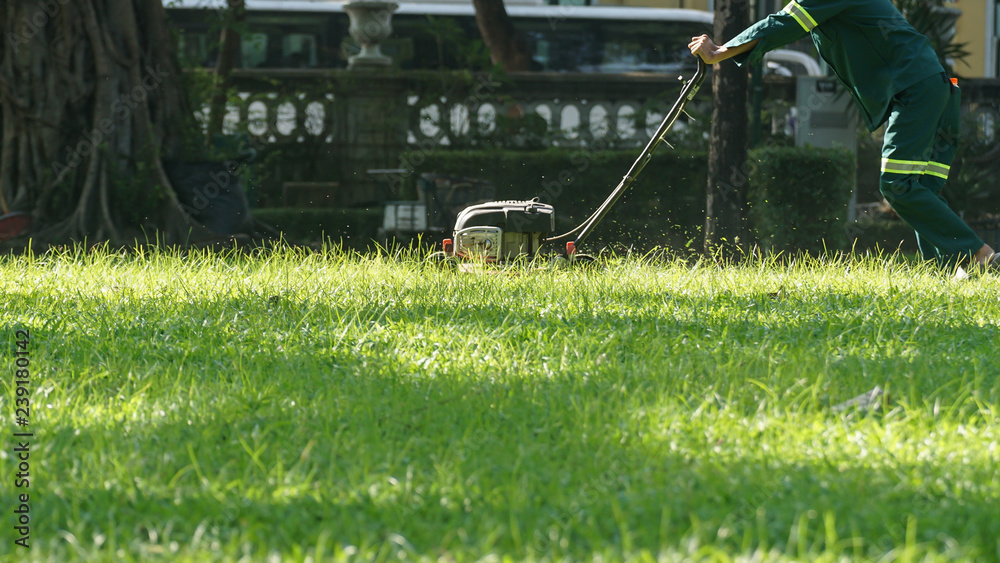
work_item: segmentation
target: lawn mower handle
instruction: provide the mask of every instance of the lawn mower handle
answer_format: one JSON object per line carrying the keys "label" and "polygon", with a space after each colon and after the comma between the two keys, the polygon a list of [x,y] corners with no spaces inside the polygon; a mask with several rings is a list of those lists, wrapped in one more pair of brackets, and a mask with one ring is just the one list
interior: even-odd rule
{"label": "lawn mower handle", "polygon": [[614,204],[629,187],[650,159],[652,155],[688,102],[693,99],[704,80],[706,73],[707,65],[700,57],[696,57],[697,61],[697,69],[694,76],[683,85],[679,97],[665,117],[656,131],[628,172],[614,190],[596,211],[586,220],[573,230],[559,236],[547,238],[544,243],[561,242],[572,242],[575,249],[592,231]]}

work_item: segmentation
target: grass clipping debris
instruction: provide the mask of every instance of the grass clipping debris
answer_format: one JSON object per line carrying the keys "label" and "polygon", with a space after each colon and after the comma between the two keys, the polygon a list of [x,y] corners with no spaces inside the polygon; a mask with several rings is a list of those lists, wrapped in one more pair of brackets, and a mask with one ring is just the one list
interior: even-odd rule
{"label": "grass clipping debris", "polygon": [[[420,258],[277,251],[254,254],[66,252],[2,259],[3,321],[11,340],[17,327],[30,328],[33,358],[32,557],[41,560],[224,561],[249,560],[589,560],[760,559],[998,560],[1000,403],[997,283],[990,276],[956,283],[943,273],[898,257],[784,261],[752,260],[731,268],[629,258],[608,260],[601,268],[462,273],[426,266]],[[878,409],[849,402],[878,388]],[[13,479],[1,480],[0,498],[13,499]],[[10,392],[2,402],[5,416],[14,410]],[[20,548],[3,541],[0,559]],[[4,467],[13,467],[10,448],[3,449]]]}

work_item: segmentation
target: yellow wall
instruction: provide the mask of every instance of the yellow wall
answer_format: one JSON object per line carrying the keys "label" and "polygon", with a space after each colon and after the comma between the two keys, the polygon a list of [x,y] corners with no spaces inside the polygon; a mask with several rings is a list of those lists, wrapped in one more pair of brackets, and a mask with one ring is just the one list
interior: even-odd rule
{"label": "yellow wall", "polygon": [[708,0],[599,0],[597,3],[604,5],[640,6],[647,7],[672,8],[679,8],[703,10],[707,10],[709,4]]}
{"label": "yellow wall", "polygon": [[[992,37],[987,37],[988,21],[994,17],[993,13],[995,0],[956,0],[952,5],[963,12],[956,25],[956,42],[968,44],[964,47],[971,53],[965,60],[966,64],[959,63],[956,68],[957,73],[965,77],[982,77],[988,75],[986,68],[986,51],[992,47]],[[684,8],[708,10],[709,0],[596,0],[600,5],[617,5],[674,8]]]}
{"label": "yellow wall", "polygon": [[973,77],[984,77],[986,53],[991,38],[986,37],[987,25],[988,18],[993,16],[992,12],[987,13],[987,4],[992,8],[992,0],[958,0],[952,5],[963,12],[956,24],[956,33],[955,42],[968,44],[964,48],[971,53],[965,60],[967,64],[958,63],[955,67],[956,72],[962,76]]}

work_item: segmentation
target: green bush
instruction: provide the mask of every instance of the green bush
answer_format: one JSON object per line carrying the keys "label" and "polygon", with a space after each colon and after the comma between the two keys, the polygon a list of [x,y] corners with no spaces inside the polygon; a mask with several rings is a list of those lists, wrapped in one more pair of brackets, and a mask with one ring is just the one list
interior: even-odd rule
{"label": "green bush", "polygon": [[[849,151],[810,148],[770,147],[749,152],[749,218],[763,248],[778,250],[804,249],[815,252],[824,249],[849,248],[845,223],[855,164]],[[640,150],[601,151],[580,149],[551,149],[543,151],[471,151],[443,150],[409,153],[404,160],[415,173],[408,178],[415,183],[418,173],[429,172],[488,180],[496,186],[495,200],[536,198],[556,206],[557,232],[562,233],[583,222],[602,203],[630,169]],[[588,251],[606,247],[644,252],[658,246],[676,249],[699,248],[705,210],[706,154],[661,147],[586,242]],[[382,218],[382,209],[278,208],[253,210],[255,217],[279,230],[293,242],[314,242],[330,236],[352,249],[366,249],[377,235]],[[859,237],[858,244],[865,247],[863,237]]]}
{"label": "green bush", "polygon": [[827,250],[846,250],[847,240],[846,219],[855,173],[855,162],[852,153],[845,149],[823,149],[808,147],[767,147],[749,151],[749,220],[756,233],[759,246],[764,250],[821,252]]}
{"label": "green bush", "polygon": [[375,239],[382,220],[382,212],[381,208],[363,209],[319,208],[264,208],[253,210],[253,217],[281,232],[288,241],[295,243],[310,243],[331,239],[349,249],[362,250],[369,248]]}
{"label": "green bush", "polygon": [[[847,150],[782,147],[768,147],[749,152],[749,219],[763,249],[820,251],[849,248],[845,219],[856,164]],[[428,172],[488,180],[496,186],[495,200],[537,198],[556,207],[557,230],[560,234],[583,222],[602,203],[630,169],[640,150],[589,151],[584,149],[551,149],[543,151],[440,151],[408,154],[406,160],[415,173],[408,178],[413,182],[419,173]],[[661,147],[586,242],[588,251],[606,247],[644,252],[659,246],[675,249],[699,248],[705,210],[706,154]],[[281,231],[292,242],[316,242],[328,236],[350,248],[364,250],[375,240],[382,218],[382,209],[276,208],[254,210],[255,217]],[[865,237],[858,237],[858,245],[865,246]],[[878,246],[886,247],[886,241],[877,240]]]}
{"label": "green bush", "polygon": [[881,251],[888,253],[898,251],[904,254],[911,255],[919,253],[913,229],[900,219],[892,220],[883,219],[875,220],[868,220],[860,219],[848,228],[849,238],[848,242],[858,253]]}
{"label": "green bush", "polygon": [[[560,233],[581,223],[595,211],[621,181],[639,155],[641,149],[604,151],[581,149],[549,149],[542,151],[452,151],[416,152],[407,154],[404,160],[417,174],[427,172],[460,176],[491,181],[496,187],[496,200],[536,198],[555,206],[557,229]],[[654,154],[630,188],[622,196],[587,241],[589,249],[607,247],[645,251],[656,246],[680,248],[699,238],[704,219],[706,175],[706,157],[704,153],[673,150],[663,146]]]}

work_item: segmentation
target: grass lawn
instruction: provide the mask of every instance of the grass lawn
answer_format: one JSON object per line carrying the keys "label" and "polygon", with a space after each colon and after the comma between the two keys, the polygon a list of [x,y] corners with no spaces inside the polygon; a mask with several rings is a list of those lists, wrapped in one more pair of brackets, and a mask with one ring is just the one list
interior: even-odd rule
{"label": "grass lawn", "polygon": [[[159,253],[138,257],[68,254],[0,259],[5,350],[2,389],[0,560],[258,561],[395,560],[799,560],[1000,560],[1000,277],[959,281],[898,258],[784,265],[759,261],[725,269],[622,258],[597,271],[446,272],[424,267],[419,260],[280,252],[252,257]],[[30,332],[30,426],[14,425],[17,330]],[[879,385],[890,395],[889,408],[868,414],[831,407]],[[30,428],[30,488],[15,488],[15,432]],[[30,551],[15,545],[17,494],[30,493]]]}

